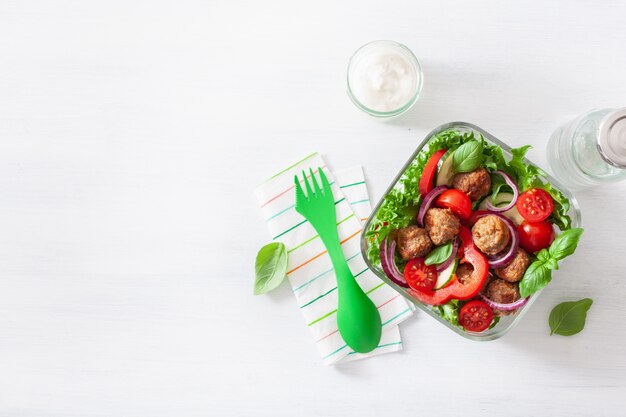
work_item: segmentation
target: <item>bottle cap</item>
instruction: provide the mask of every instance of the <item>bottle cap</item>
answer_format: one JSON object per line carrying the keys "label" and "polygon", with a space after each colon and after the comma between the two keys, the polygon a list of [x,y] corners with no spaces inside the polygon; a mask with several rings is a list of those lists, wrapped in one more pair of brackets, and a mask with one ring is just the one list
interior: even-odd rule
{"label": "bottle cap", "polygon": [[599,124],[598,148],[603,158],[610,164],[619,168],[626,169],[626,108],[620,108],[606,115]]}

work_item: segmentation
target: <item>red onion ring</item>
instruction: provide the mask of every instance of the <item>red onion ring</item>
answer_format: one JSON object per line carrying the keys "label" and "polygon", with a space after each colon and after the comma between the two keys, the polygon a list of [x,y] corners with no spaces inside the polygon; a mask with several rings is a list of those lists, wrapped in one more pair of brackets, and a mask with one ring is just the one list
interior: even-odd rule
{"label": "red onion ring", "polygon": [[504,179],[508,186],[510,186],[513,191],[513,197],[511,201],[504,206],[500,207],[493,205],[490,197],[489,197],[486,205],[488,209],[494,212],[504,212],[514,207],[517,201],[519,194],[519,190],[516,183],[510,175],[500,170],[496,170],[492,173],[501,175]]}
{"label": "red onion ring", "polygon": [[419,210],[417,219],[419,224],[422,228],[424,225],[424,218],[426,213],[436,198],[438,196],[442,193],[448,189],[448,187],[444,185],[436,187],[429,192],[425,195]]}
{"label": "red onion ring", "polygon": [[452,245],[452,250],[451,254],[443,263],[439,264],[436,268],[437,272],[440,272],[444,270],[450,266],[456,257],[457,255],[459,243],[458,244],[458,239],[454,238]]}
{"label": "red onion ring", "polygon": [[510,219],[500,213],[490,212],[477,216],[477,219],[485,216],[492,215],[497,217],[503,221],[510,231],[511,243],[505,253],[492,256],[487,256],[488,263],[492,269],[502,268],[509,264],[516,256],[519,245],[519,237],[516,226],[514,224]]}
{"label": "red onion ring", "polygon": [[510,311],[515,310],[524,306],[528,301],[530,297],[523,298],[512,303],[506,304],[498,303],[491,300],[482,294],[479,294],[485,303],[489,305],[491,308],[504,311]]}
{"label": "red onion ring", "polygon": [[408,288],[409,286],[405,279],[403,274],[399,271],[394,258],[396,243],[393,239],[390,244],[387,237],[381,242],[380,251],[380,256],[382,269],[390,280],[401,287]]}

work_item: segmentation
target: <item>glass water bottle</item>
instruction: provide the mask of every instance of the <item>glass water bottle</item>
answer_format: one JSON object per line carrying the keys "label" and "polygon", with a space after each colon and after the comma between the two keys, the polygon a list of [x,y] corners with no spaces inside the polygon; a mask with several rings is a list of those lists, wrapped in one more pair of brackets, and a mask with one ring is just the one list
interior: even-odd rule
{"label": "glass water bottle", "polygon": [[549,140],[547,154],[550,165],[555,175],[564,183],[574,189],[580,189],[602,184],[619,181],[626,178],[626,108],[619,109],[596,109],[582,115],[557,129]]}

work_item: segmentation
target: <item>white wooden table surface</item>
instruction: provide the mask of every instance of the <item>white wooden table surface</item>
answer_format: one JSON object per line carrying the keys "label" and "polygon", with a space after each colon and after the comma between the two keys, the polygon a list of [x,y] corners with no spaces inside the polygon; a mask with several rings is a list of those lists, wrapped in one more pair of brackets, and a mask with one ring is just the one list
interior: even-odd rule
{"label": "white wooden table surface", "polygon": [[[478,343],[464,340],[421,313],[402,326],[405,351],[336,367],[323,367],[287,285],[267,297],[252,297],[253,260],[258,248],[269,240],[252,192],[256,182],[317,149],[334,169],[363,164],[376,200],[425,134],[440,123],[462,119],[479,125],[512,145],[534,144],[529,157],[545,167],[545,143],[554,128],[594,106],[626,106],[626,3],[619,1],[333,1],[90,1],[0,0],[0,416],[365,416],[369,415],[624,416],[626,403],[626,281],[624,274],[626,183],[578,193],[586,231],[576,256],[566,261],[554,281],[518,327],[498,342]],[[425,73],[424,93],[411,113],[387,124],[371,119],[356,110],[345,95],[344,75],[349,56],[361,44],[381,37],[406,43],[420,59]],[[571,338],[548,336],[547,315],[556,302],[586,297],[595,299],[584,332]]]}

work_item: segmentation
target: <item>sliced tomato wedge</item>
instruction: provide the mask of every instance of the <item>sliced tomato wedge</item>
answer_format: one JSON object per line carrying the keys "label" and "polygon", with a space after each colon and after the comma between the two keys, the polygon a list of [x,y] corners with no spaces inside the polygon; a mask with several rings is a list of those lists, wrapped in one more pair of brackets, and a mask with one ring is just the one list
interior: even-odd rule
{"label": "sliced tomato wedge", "polygon": [[457,189],[450,189],[443,192],[436,200],[436,205],[441,208],[447,208],[463,220],[468,220],[472,212],[472,204],[470,198],[463,192]]}
{"label": "sliced tomato wedge", "polygon": [[427,266],[424,261],[424,258],[416,258],[409,261],[406,265],[404,271],[404,277],[410,288],[420,292],[430,292],[434,287],[436,283],[438,274],[435,265]]}
{"label": "sliced tomato wedge", "polygon": [[459,324],[461,324],[465,330],[476,332],[481,332],[488,328],[491,324],[494,316],[493,311],[485,302],[478,300],[472,300],[462,307],[459,313]]}
{"label": "sliced tomato wedge", "polygon": [[554,209],[554,203],[549,193],[542,189],[538,188],[533,188],[521,194],[517,201],[516,206],[521,216],[525,219],[532,222],[537,222],[542,221],[548,218]]}
{"label": "sliced tomato wedge", "polygon": [[433,183],[437,169],[437,165],[443,156],[447,151],[447,149],[442,149],[437,151],[430,157],[425,166],[419,183],[419,191],[422,196],[424,196],[430,191],[434,188]]}
{"label": "sliced tomato wedge", "polygon": [[468,262],[473,266],[474,270],[471,276],[462,283],[457,279],[456,274],[453,278],[451,284],[439,290],[434,291],[430,290],[422,291],[412,286],[411,294],[417,299],[425,304],[434,305],[439,305],[444,304],[452,299],[466,300],[474,297],[478,294],[485,284],[487,280],[489,267],[486,257],[477,249],[473,242],[471,232],[466,226],[461,226],[459,235],[462,242],[459,252],[462,257],[462,262]]}

